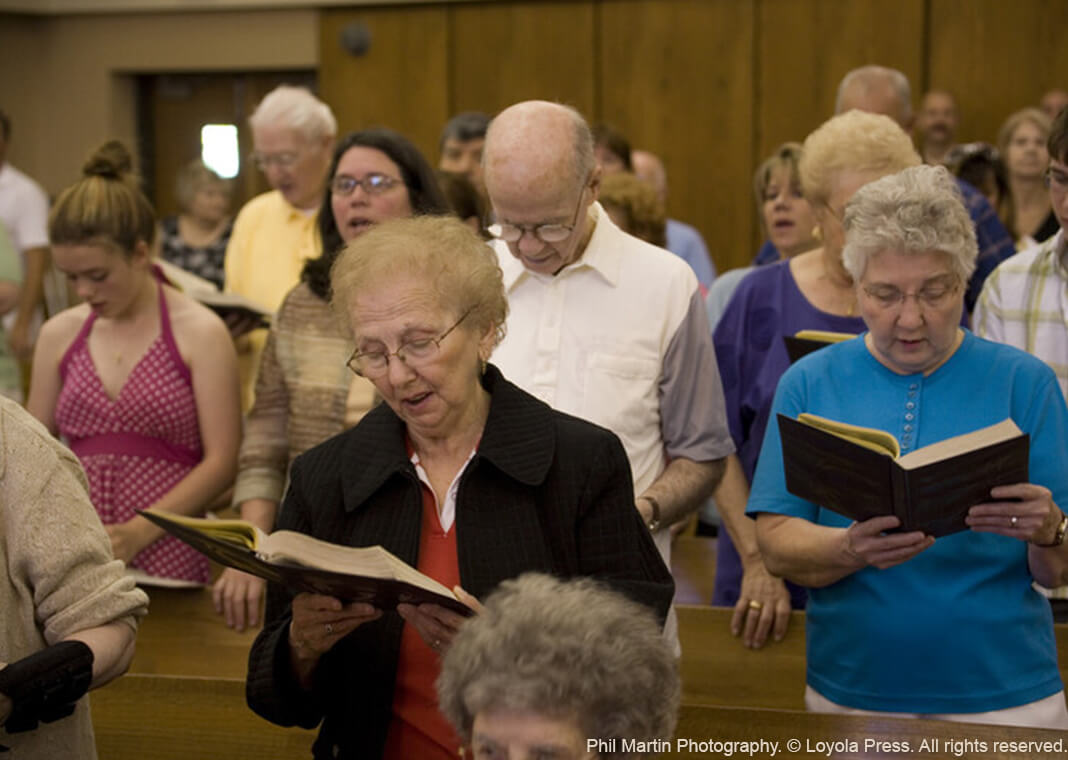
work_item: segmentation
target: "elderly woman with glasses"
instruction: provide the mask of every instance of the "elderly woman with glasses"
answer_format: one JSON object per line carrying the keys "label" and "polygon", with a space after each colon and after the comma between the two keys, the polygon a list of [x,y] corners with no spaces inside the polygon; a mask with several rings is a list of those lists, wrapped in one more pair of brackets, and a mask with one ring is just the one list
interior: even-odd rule
{"label": "elderly woman with glasses", "polygon": [[768,428],[748,505],[768,571],[809,587],[806,704],[810,710],[829,712],[885,712],[951,720],[1068,729],[1068,714],[1059,673],[1049,604],[1032,586],[1033,580],[1052,587],[1068,581],[1067,518],[1058,506],[1068,504],[1068,409],[1053,371],[1041,361],[1014,348],[980,339],[960,327],[964,290],[978,255],[974,231],[951,176],[942,166],[909,169],[862,187],[846,207],[844,265],[856,284],[856,295],[867,333],[808,355],[782,375],[771,411],[790,417],[806,412],[888,432],[897,438],[904,453],[1011,418],[1030,439],[1029,480],[993,488],[988,500],[969,509],[966,530],[936,539],[919,531],[897,532],[898,518],[884,515],[856,523],[786,491],[778,426]]}
{"label": "elderly woman with glasses", "polygon": [[[629,468],[622,444],[610,431],[553,410],[506,380],[488,361],[505,325],[507,303],[495,255],[472,230],[456,219],[425,217],[384,223],[348,243],[334,265],[331,276],[333,308],[351,332],[355,349],[348,366],[372,383],[383,401],[356,426],[296,458],[278,526],[349,546],[380,545],[451,589],[472,608],[502,581],[526,571],[598,578],[652,609],[663,620],[673,595],[673,583],[634,504]],[[465,618],[435,605],[401,605],[394,611],[307,593],[294,596],[273,586],[268,596],[266,622],[250,653],[249,705],[266,719],[285,725],[321,726],[314,757],[454,759],[461,743],[438,710],[434,687],[442,656]]]}
{"label": "elderly woman with glasses", "polygon": [[[329,271],[341,247],[381,221],[418,214],[447,214],[448,208],[431,167],[416,147],[403,136],[389,129],[370,129],[345,135],[336,146],[328,175],[330,179],[318,217],[321,256],[306,262],[299,284],[286,295],[268,336],[257,377],[254,404],[247,417],[233,499],[243,518],[271,532],[291,462],[298,454],[355,424],[374,404],[374,386],[364,378],[353,377],[344,364],[352,351],[351,337],[341,330],[329,307]],[[230,627],[257,626],[265,581],[234,569],[225,569],[214,586],[214,603]]]}

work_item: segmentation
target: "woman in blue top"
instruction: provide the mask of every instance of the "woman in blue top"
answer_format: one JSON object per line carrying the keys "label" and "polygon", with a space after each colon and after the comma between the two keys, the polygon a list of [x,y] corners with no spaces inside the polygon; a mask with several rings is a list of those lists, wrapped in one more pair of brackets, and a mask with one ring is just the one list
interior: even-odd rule
{"label": "woman in blue top", "polygon": [[858,306],[869,332],[807,356],[782,375],[771,413],[795,417],[803,411],[895,434],[903,453],[1010,418],[1030,437],[1029,482],[1000,486],[967,514],[969,529],[937,540],[918,531],[889,533],[900,521],[889,515],[856,523],[786,492],[778,426],[768,426],[747,510],[756,517],[757,538],[769,571],[809,587],[806,706],[817,711],[878,711],[956,720],[1068,729],[1068,712],[1058,671],[1050,607],[1031,584],[1058,585],[1068,581],[1067,518],[1057,504],[1068,504],[1068,408],[1052,370],[1037,359],[1013,348],[979,339],[960,327],[965,284],[974,268],[977,249],[974,230],[952,179],[945,168],[922,166],[881,179],[860,189],[846,208],[844,262],[856,285]]}

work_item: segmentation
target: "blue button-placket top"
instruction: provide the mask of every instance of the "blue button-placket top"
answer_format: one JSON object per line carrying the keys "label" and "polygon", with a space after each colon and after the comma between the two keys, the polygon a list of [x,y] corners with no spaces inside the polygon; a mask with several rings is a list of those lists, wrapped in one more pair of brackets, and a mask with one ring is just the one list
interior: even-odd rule
{"label": "blue button-placket top", "polygon": [[908,383],[904,405],[901,431],[899,438],[901,453],[905,454],[912,450],[918,435],[919,415],[920,377]]}

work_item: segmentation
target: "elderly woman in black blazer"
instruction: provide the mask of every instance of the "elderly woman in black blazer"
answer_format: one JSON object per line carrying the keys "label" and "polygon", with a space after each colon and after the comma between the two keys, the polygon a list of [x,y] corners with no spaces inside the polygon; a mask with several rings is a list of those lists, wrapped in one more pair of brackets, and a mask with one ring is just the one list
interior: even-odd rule
{"label": "elderly woman in black blazer", "polygon": [[[355,427],[300,456],[294,464],[278,526],[351,546],[380,545],[452,589],[473,608],[502,581],[534,569],[562,577],[593,576],[653,609],[662,621],[672,599],[673,583],[634,505],[631,478],[623,447],[612,432],[558,412],[511,384],[488,361],[505,325],[507,305],[495,256],[471,230],[455,219],[425,217],[384,223],[356,239],[342,252],[332,272],[333,306],[352,332],[356,348],[349,367],[372,381],[384,402]],[[465,618],[435,605],[399,605],[395,612],[318,595],[271,589],[264,628],[252,648],[247,690],[250,707],[273,723],[311,727],[323,723],[313,751],[316,757],[455,759],[461,742],[438,711],[434,686],[442,655]]]}

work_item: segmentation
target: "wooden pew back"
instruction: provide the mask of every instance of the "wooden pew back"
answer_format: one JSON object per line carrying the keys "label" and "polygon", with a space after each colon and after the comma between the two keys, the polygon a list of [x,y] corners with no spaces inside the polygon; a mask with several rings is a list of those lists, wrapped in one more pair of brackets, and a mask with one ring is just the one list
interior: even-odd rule
{"label": "wooden pew back", "polygon": [[137,674],[128,674],[90,695],[90,701],[99,758],[110,760],[195,760],[201,758],[236,760],[284,760],[310,757],[315,733],[296,728],[284,728],[271,724],[253,713],[246,705],[243,679]]}
{"label": "wooden pew back", "polygon": [[[793,612],[787,634],[781,642],[770,641],[760,650],[748,650],[729,631],[732,609],[703,606],[677,605],[681,650],[682,704],[773,708],[802,710],[805,679],[805,613]],[[1068,624],[1056,624],[1054,628],[1058,653],[1058,664],[1062,680],[1068,684]]]}

